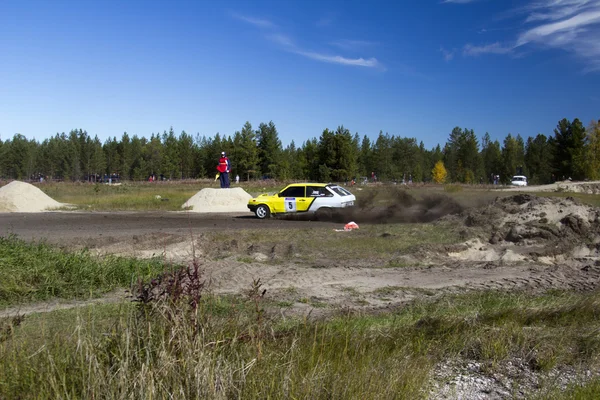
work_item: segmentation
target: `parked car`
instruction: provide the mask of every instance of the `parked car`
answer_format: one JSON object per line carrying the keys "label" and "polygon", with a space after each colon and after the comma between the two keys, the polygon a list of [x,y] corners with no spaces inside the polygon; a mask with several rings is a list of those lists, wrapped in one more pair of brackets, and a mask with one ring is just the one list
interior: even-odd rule
{"label": "parked car", "polygon": [[298,183],[288,185],[278,193],[274,195],[264,194],[249,200],[248,207],[259,219],[264,219],[272,215],[294,213],[312,213],[316,214],[317,218],[326,218],[331,215],[332,211],[336,209],[354,206],[356,200],[355,196],[346,189],[338,185],[333,184],[315,183]]}
{"label": "parked car", "polygon": [[525,176],[521,175],[516,175],[512,177],[511,181],[511,185],[518,186],[527,186],[527,179]]}

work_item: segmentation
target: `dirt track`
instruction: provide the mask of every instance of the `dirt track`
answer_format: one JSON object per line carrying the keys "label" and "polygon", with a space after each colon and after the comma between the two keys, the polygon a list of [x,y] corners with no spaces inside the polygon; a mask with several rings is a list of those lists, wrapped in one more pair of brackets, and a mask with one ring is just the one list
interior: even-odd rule
{"label": "dirt track", "polygon": [[0,235],[15,234],[26,240],[39,240],[44,239],[51,243],[67,245],[71,241],[85,239],[91,241],[108,237],[124,239],[156,232],[185,235],[190,233],[190,229],[195,233],[207,230],[249,229],[259,229],[280,228],[295,229],[306,228],[307,223],[322,226],[340,226],[331,222],[283,220],[275,219],[259,220],[250,213],[215,214],[152,212],[117,212],[95,213],[61,212],[48,212],[44,213],[0,213]]}
{"label": "dirt track", "polygon": [[479,289],[524,290],[531,291],[551,289],[588,290],[597,288],[600,282],[600,210],[580,204],[572,199],[545,199],[527,195],[517,195],[508,198],[498,199],[492,204],[445,217],[446,221],[463,230],[470,239],[459,245],[424,247],[401,255],[404,266],[383,268],[374,260],[358,260],[354,264],[343,263],[319,254],[318,263],[307,262],[301,255],[282,255],[265,248],[253,248],[252,243],[237,242],[227,249],[225,257],[217,256],[206,248],[202,233],[209,231],[231,232],[232,244],[237,229],[305,229],[309,226],[339,228],[339,222],[327,222],[269,219],[259,221],[250,214],[123,213],[70,213],[0,214],[0,235],[13,233],[26,240],[43,240],[69,248],[85,247],[100,254],[113,254],[140,257],[162,256],[169,262],[189,264],[194,258],[200,262],[212,290],[218,293],[239,293],[249,288],[253,279],[260,278],[272,299],[293,304],[289,312],[308,312],[316,304],[328,304],[328,310],[344,307],[371,309],[395,306],[415,298],[440,293]]}

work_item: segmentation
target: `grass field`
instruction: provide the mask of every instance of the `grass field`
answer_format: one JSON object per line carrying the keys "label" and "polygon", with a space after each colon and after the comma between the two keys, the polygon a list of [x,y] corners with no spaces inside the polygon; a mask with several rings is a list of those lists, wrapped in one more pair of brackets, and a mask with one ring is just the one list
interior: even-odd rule
{"label": "grass field", "polygon": [[[576,293],[553,291],[540,295],[491,291],[437,296],[416,301],[405,307],[385,313],[371,314],[341,313],[325,320],[282,317],[278,312],[280,305],[260,296],[261,288],[258,282],[248,289],[248,296],[214,296],[200,284],[194,297],[184,289],[167,291],[180,294],[157,298],[144,297],[141,302],[98,305],[19,317],[0,319],[0,398],[164,398],[323,398],[409,399],[428,398],[432,374],[439,362],[464,359],[481,363],[488,373],[501,373],[508,362],[518,362],[541,373],[560,367],[581,371],[597,368],[600,352],[600,292]],[[95,258],[85,253],[71,254],[42,245],[30,245],[14,238],[0,240],[2,276],[14,274],[19,277],[1,289],[3,304],[24,304],[41,299],[56,298],[77,298],[98,294],[116,287],[128,288],[138,277],[148,280],[162,271],[173,271],[174,267],[151,261]],[[592,380],[582,387],[572,387],[566,392],[549,378],[538,398],[594,398],[600,394],[600,381]]]}
{"label": "grass field", "polygon": [[[139,278],[148,283],[165,271],[163,282],[172,282],[162,297],[149,291],[136,302],[105,304],[0,319],[0,399],[92,398],[329,399],[429,399],[433,376],[442,362],[479,363],[487,374],[506,375],[507,364],[538,372],[541,380],[529,388],[531,393],[518,393],[517,380],[510,396],[541,399],[600,399],[600,379],[596,378],[600,365],[600,292],[555,291],[540,293],[494,291],[471,291],[423,296],[403,307],[375,313],[359,313],[346,308],[325,319],[284,316],[281,310],[290,306],[263,298],[258,280],[244,294],[217,297],[196,277],[186,286],[171,278],[178,267],[161,261],[96,256],[85,251],[69,252],[43,244],[30,244],[11,236],[0,238],[0,309],[46,300],[95,298],[115,289],[134,289]],[[304,231],[239,231],[236,240],[285,247],[294,242],[293,251],[315,258],[323,252],[341,260],[382,258],[382,268],[398,252],[424,245],[456,243],[460,238],[445,224],[391,224],[384,227],[365,226],[353,236],[325,236]],[[55,199],[97,210],[174,210],[201,188],[195,183],[140,184],[113,186],[50,184],[41,188]],[[467,189],[444,191],[443,187],[409,189],[410,195],[445,194],[466,205],[499,195],[483,188],[475,193]],[[384,204],[394,197],[397,189],[380,189],[373,197],[369,187],[355,193]],[[573,375],[580,384],[562,387],[550,370]],[[218,231],[206,236],[208,248],[223,241]],[[253,194],[279,188],[253,186],[245,189]],[[575,195],[585,202],[596,203],[592,195]],[[155,203],[155,194],[170,201]]]}
{"label": "grass field", "polygon": [[[0,343],[0,398],[242,398],[246,399],[287,398],[329,399],[333,398],[404,399],[428,398],[431,374],[438,362],[465,358],[482,364],[488,373],[500,372],[505,364],[517,360],[541,373],[560,365],[582,369],[595,365],[600,354],[599,319],[600,305],[598,293],[578,294],[559,292],[538,296],[492,292],[445,296],[432,301],[417,302],[397,311],[376,315],[342,315],[323,321],[278,318],[271,305],[262,300],[255,289],[248,297],[226,298],[204,294],[196,307],[190,307],[185,297],[141,304],[103,305],[31,316],[21,321],[15,319],[2,321]],[[569,398],[578,393],[581,398],[598,398],[600,381],[594,380],[565,394],[549,380],[542,383],[540,398]]]}
{"label": "grass field", "polygon": [[[41,190],[54,199],[60,202],[75,205],[76,209],[94,211],[181,211],[183,204],[200,190],[207,187],[218,188],[219,183],[209,180],[190,180],[188,181],[139,182],[124,182],[119,185],[96,184],[86,183],[50,183],[36,184]],[[238,185],[250,193],[256,195],[265,191],[274,191],[280,189],[267,182]]]}
{"label": "grass field", "polygon": [[[191,197],[202,189],[207,187],[218,188],[218,182],[206,179],[200,180],[167,181],[159,182],[124,182],[119,185],[98,184],[82,182],[57,182],[32,183],[52,198],[62,203],[73,204],[77,210],[102,211],[181,211],[181,206]],[[487,185],[427,185],[417,184],[408,186],[400,185],[359,185],[349,188],[359,198],[376,198],[380,201],[387,202],[399,191],[404,191],[417,198],[430,195],[444,195],[454,199],[464,206],[477,206],[498,197],[509,196],[518,193],[497,191],[495,186]],[[267,192],[274,193],[285,187],[287,183],[269,181],[259,181],[241,182],[238,186],[254,196]],[[573,197],[585,203],[596,207],[600,206],[600,197],[592,194],[563,192],[528,193],[549,197]],[[8,182],[0,182],[0,187]]]}

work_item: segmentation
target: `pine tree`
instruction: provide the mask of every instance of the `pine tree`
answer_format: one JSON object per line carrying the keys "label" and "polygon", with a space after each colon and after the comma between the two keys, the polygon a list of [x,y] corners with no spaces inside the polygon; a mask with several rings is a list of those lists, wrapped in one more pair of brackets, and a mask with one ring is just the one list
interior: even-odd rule
{"label": "pine tree", "polygon": [[253,131],[251,123],[247,121],[242,128],[240,136],[240,149],[238,153],[238,158],[237,163],[239,174],[249,180],[250,174],[255,174],[256,172],[259,161],[259,151],[256,139],[256,133]]}
{"label": "pine tree", "polygon": [[554,132],[554,167],[559,179],[573,178],[574,179],[583,179],[585,167],[584,153],[585,141],[586,137],[585,133],[585,129],[579,119],[576,118],[572,123],[566,119],[560,120]]}
{"label": "pine tree", "polygon": [[551,183],[553,174],[552,169],[552,154],[551,145],[546,136],[542,134],[538,134],[535,138],[528,138],[525,151],[525,163],[529,182],[535,184],[540,184]]}
{"label": "pine tree", "polygon": [[192,177],[192,171],[194,163],[194,145],[193,138],[188,134],[184,131],[182,131],[178,139],[178,150],[180,163],[179,167],[180,173],[180,177],[183,179]]}
{"label": "pine tree", "polygon": [[585,162],[585,173],[588,178],[592,180],[596,180],[600,179],[600,121],[592,121],[589,126],[586,133]]}
{"label": "pine tree", "polygon": [[502,163],[502,156],[500,144],[498,141],[491,141],[490,135],[486,132],[482,140],[482,146],[481,155],[483,166],[484,182],[493,183],[493,176],[500,174]]}
{"label": "pine tree", "polygon": [[271,121],[267,124],[261,123],[256,133],[258,144],[258,151],[259,167],[262,173],[271,177],[276,178],[277,176],[277,167],[279,162],[282,149],[281,144],[275,124]]}

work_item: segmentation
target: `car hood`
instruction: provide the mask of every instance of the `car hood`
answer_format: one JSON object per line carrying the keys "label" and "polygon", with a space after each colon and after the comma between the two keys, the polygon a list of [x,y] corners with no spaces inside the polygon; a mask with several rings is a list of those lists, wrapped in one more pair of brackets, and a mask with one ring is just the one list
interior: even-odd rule
{"label": "car hood", "polygon": [[277,198],[278,196],[277,194],[273,195],[266,193],[262,194],[260,194],[260,195],[251,199],[250,200],[250,201],[259,199],[261,200],[265,200],[269,198]]}

